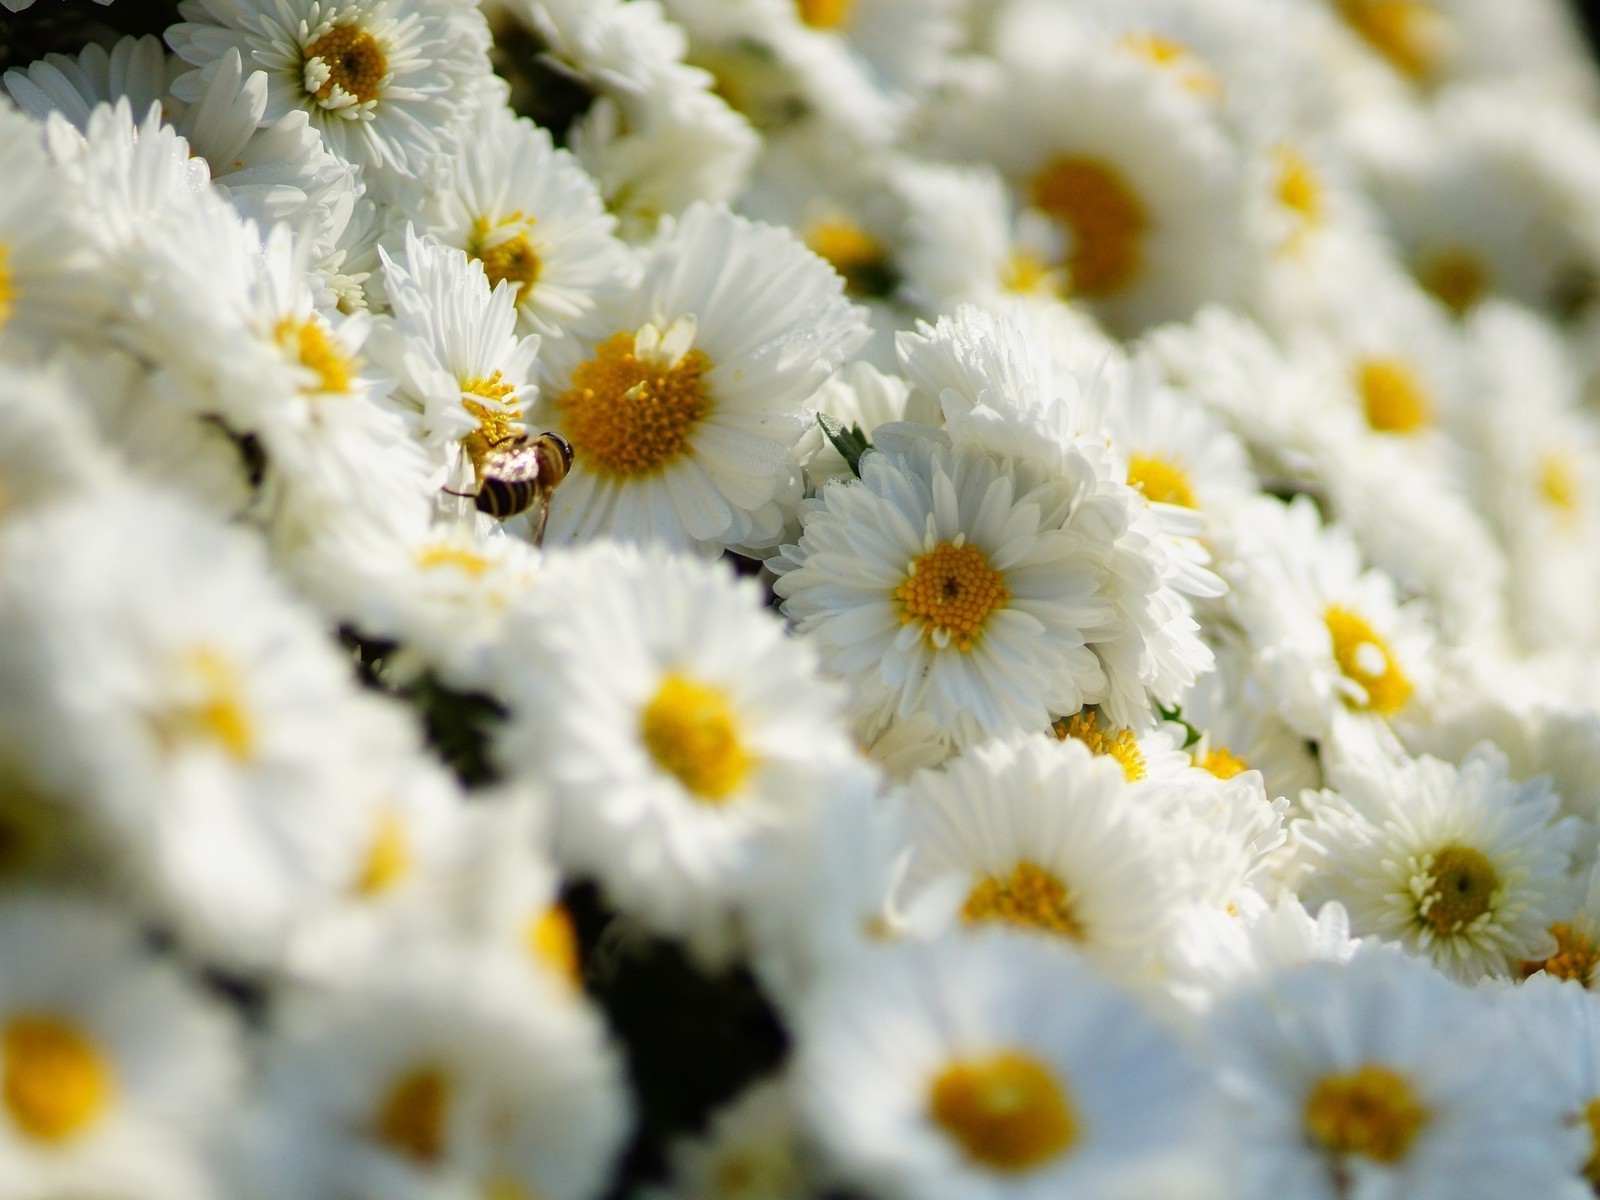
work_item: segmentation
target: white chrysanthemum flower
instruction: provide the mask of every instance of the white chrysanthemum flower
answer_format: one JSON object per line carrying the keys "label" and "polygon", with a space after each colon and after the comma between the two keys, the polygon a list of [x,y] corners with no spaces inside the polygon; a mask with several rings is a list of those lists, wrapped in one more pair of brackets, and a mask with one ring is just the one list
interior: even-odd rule
{"label": "white chrysanthemum flower", "polygon": [[1586,1200],[1600,1180],[1600,998],[1580,985],[1538,975],[1516,989],[1497,989],[1494,1002],[1516,1021],[1520,1033],[1537,1056],[1535,1070],[1564,1100],[1561,1120],[1565,1129],[1580,1129],[1585,1153],[1568,1181],[1567,1193],[1575,1200]]}
{"label": "white chrysanthemum flower", "polygon": [[0,562],[6,640],[4,702],[7,718],[26,735],[41,785],[70,802],[124,847],[119,873],[136,889],[140,904],[203,951],[227,960],[258,962],[275,954],[286,924],[308,904],[343,884],[359,851],[360,823],[353,786],[367,769],[348,732],[357,695],[346,664],[311,616],[275,584],[253,539],[162,497],[123,487],[96,493],[11,528]]}
{"label": "white chrysanthemum flower", "polygon": [[1499,537],[1507,559],[1507,615],[1515,638],[1523,647],[1566,651],[1600,644],[1600,624],[1593,598],[1600,594],[1600,556],[1594,551],[1600,536],[1600,426],[1581,400],[1583,389],[1571,355],[1550,324],[1507,302],[1484,302],[1473,315],[1470,326],[1479,348],[1476,362],[1485,386],[1472,423],[1465,474],[1474,500]]}
{"label": "white chrysanthemum flower", "polygon": [[[470,112],[478,93],[475,85],[488,75],[488,29],[476,7],[437,0],[284,0],[266,8],[239,0],[184,0],[179,10],[185,20],[166,30],[166,41],[185,62],[202,69],[232,50],[267,74],[268,92],[265,120],[274,121],[297,109],[306,113],[334,155],[361,167],[368,183],[388,190],[417,177],[426,159]],[[201,96],[204,75],[198,68],[174,81],[174,94],[190,103]]]}
{"label": "white chrysanthemum flower", "polygon": [[513,714],[495,749],[501,762],[550,787],[557,809],[555,848],[568,867],[597,876],[611,901],[664,933],[684,937],[706,960],[724,960],[739,941],[739,912],[764,902],[778,903],[799,869],[803,840],[834,780],[855,761],[839,719],[837,693],[817,677],[809,648],[784,638],[782,624],[761,610],[752,585],[734,583],[721,567],[663,552],[601,546],[548,558],[537,591],[510,616],[499,688]]}
{"label": "white chrysanthemum flower", "polygon": [[290,994],[278,1010],[262,1056],[262,1076],[242,1121],[240,1167],[252,1195],[271,1200],[334,1195],[377,1200],[397,1194],[526,1197],[583,1200],[602,1188],[629,1124],[621,1067],[595,1014],[562,995],[515,956],[477,947],[429,942],[386,948],[343,985]]}
{"label": "white chrysanthemum flower", "polygon": [[25,67],[15,67],[4,72],[4,87],[18,107],[42,121],[52,112],[60,112],[76,129],[85,130],[94,107],[126,97],[135,112],[144,113],[166,98],[170,74],[166,52],[159,37],[123,37],[109,48],[90,42],[75,57],[53,52]]}
{"label": "white chrysanthemum flower", "polygon": [[1208,1028],[1239,1149],[1239,1194],[1249,1200],[1330,1200],[1342,1196],[1404,1196],[1411,1200],[1483,1200],[1510,1195],[1563,1196],[1562,1185],[1581,1159],[1581,1135],[1561,1124],[1563,1099],[1537,1071],[1530,1071],[1506,1017],[1426,966],[1380,948],[1360,951],[1345,964],[1317,963],[1284,973],[1260,988],[1223,1001]]}
{"label": "white chrysanthemum flower", "polygon": [[800,1013],[796,1087],[824,1151],[845,1179],[882,1196],[927,1198],[1165,1195],[1191,1197],[1217,1195],[1215,1099],[1202,1072],[1175,1039],[1157,1027],[1127,995],[1101,984],[1078,956],[1024,935],[992,930],[975,936],[890,946],[831,979]]}
{"label": "white chrysanthemum flower", "polygon": [[811,423],[810,398],[833,370],[866,339],[860,315],[841,295],[842,283],[823,260],[805,250],[787,231],[746,221],[720,208],[700,206],[663,232],[651,252],[640,284],[593,314],[590,335],[548,342],[541,357],[542,398],[536,423],[565,435],[576,453],[573,468],[552,502],[547,536],[551,544],[608,537],[714,553],[729,545],[771,546],[782,532],[782,499],[800,486],[791,450]]}
{"label": "white chrysanthemum flower", "polygon": [[549,132],[500,108],[485,108],[452,154],[436,162],[424,200],[411,218],[419,230],[463,251],[481,263],[493,286],[504,280],[512,283],[522,332],[557,338],[592,311],[598,296],[629,279],[636,266],[614,234],[616,221],[605,209],[595,184],[566,151],[554,148]]}
{"label": "white chrysanthemum flower", "polygon": [[1104,676],[1085,640],[1107,617],[1097,572],[1080,533],[1061,529],[1073,497],[1066,486],[975,449],[953,449],[943,433],[905,425],[891,443],[879,430],[879,451],[862,459],[860,482],[829,487],[802,508],[803,534],[771,562],[785,613],[816,643],[827,669],[851,684],[852,710],[862,717],[881,710],[901,720],[925,711],[961,745],[1017,730],[1043,730],[1055,714],[1074,712],[1103,690]]}
{"label": "white chrysanthemum flower", "polygon": [[1353,543],[1342,526],[1323,526],[1314,503],[1299,496],[1288,505],[1264,497],[1244,508],[1237,523],[1229,605],[1255,652],[1253,678],[1282,719],[1306,737],[1324,740],[1345,717],[1385,720],[1424,709],[1431,685],[1429,654],[1432,641],[1416,604],[1399,605],[1391,578],[1363,566]]}
{"label": "white chrysanthemum flower", "polygon": [[218,1194],[210,1160],[219,1118],[234,1101],[241,1061],[232,1022],[170,965],[154,958],[134,926],[103,910],[35,895],[11,895],[0,912],[0,1178],[13,1196],[104,1195],[126,1200],[204,1200]]}
{"label": "white chrysanthemum flower", "polygon": [[1205,553],[1194,537],[1203,530],[1197,513],[1173,504],[1154,506],[1130,482],[1129,464],[1111,438],[1107,409],[1136,407],[1132,392],[1156,385],[1153,371],[1130,371],[1110,347],[1091,376],[1074,365],[1075,354],[1105,346],[1093,335],[1078,350],[1057,340],[1076,324],[1062,322],[1067,310],[1017,306],[998,316],[968,307],[932,326],[899,336],[902,365],[920,393],[938,399],[953,443],[1001,455],[1034,481],[1040,477],[1071,491],[1071,505],[1058,524],[1081,540],[1081,557],[1099,573],[1098,597],[1110,610],[1087,638],[1106,676],[1105,690],[1084,698],[1101,704],[1118,725],[1144,725],[1150,720],[1150,697],[1171,704],[1210,664],[1209,651],[1199,639],[1188,596],[1219,596],[1223,584],[1204,567]]}
{"label": "white chrysanthemum flower", "polygon": [[1520,961],[1516,974],[1525,978],[1542,974],[1553,980],[1567,981],[1590,991],[1600,988],[1600,863],[1591,869],[1582,895],[1558,910],[1548,932],[1554,948],[1546,955]]}
{"label": "white chrysanthemum flower", "polygon": [[1096,965],[1129,982],[1146,981],[1166,945],[1181,905],[1190,898],[1187,866],[1152,808],[1133,801],[1120,763],[1095,756],[1079,740],[1034,736],[979,744],[938,772],[918,772],[895,796],[905,815],[914,855],[897,902],[908,911],[934,905],[945,922],[975,926],[998,922],[1062,939]]}
{"label": "white chrysanthemum flower", "polygon": [[478,470],[491,451],[510,443],[527,431],[520,418],[538,397],[532,378],[539,337],[517,337],[516,286],[489,278],[463,251],[429,237],[421,237],[408,225],[403,257],[384,255],[385,288],[393,315],[393,325],[380,325],[373,352],[398,382],[386,402],[402,414],[418,442],[430,451],[446,489],[465,494],[476,493]]}
{"label": "white chrysanthemum flower", "polygon": [[1330,771],[1330,782],[1340,790],[1302,798],[1308,817],[1292,826],[1298,853],[1311,872],[1301,891],[1310,905],[1336,899],[1347,909],[1353,932],[1398,942],[1464,982],[1508,974],[1522,961],[1541,957],[1550,948],[1549,929],[1568,888],[1566,875],[1579,824],[1572,818],[1557,819],[1559,801],[1543,778],[1519,785],[1508,777],[1506,757],[1486,742],[1455,767],[1428,756],[1391,765],[1380,762],[1340,764]]}
{"label": "white chrysanthemum flower", "polygon": [[1013,64],[940,102],[934,133],[934,148],[962,158],[992,162],[1028,206],[1056,222],[1065,236],[1070,293],[1085,300],[1111,328],[1128,334],[1164,320],[1185,318],[1206,302],[1235,299],[1243,283],[1242,178],[1237,150],[1225,130],[1138,63],[1116,57],[1098,58],[1080,46],[1065,48],[1049,70],[1036,63]]}

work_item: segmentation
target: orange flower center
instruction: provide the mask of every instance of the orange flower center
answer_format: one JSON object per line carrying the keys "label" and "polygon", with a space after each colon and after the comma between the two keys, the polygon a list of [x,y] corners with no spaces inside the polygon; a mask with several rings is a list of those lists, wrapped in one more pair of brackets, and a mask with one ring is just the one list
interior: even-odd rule
{"label": "orange flower center", "polygon": [[712,367],[704,352],[692,349],[670,367],[644,362],[635,355],[635,334],[620,331],[598,346],[594,357],[580,366],[573,374],[572,387],[555,402],[565,421],[564,429],[577,457],[589,470],[624,478],[637,478],[659,470],[687,449],[689,436],[697,423],[711,411],[712,402],[701,377]]}
{"label": "orange flower center", "polygon": [[1074,293],[1093,298],[1110,298],[1131,287],[1142,265],[1144,236],[1149,224],[1145,209],[1123,177],[1112,166],[1087,157],[1061,156],[1049,162],[1030,182],[1031,205],[1069,230],[1072,240],[1068,263]]}
{"label": "orange flower center", "polygon": [[901,624],[921,622],[925,638],[939,648],[951,645],[964,652],[973,648],[991,614],[1005,606],[1012,597],[1002,573],[992,568],[982,550],[964,542],[946,541],[911,562],[907,575],[893,594],[901,609]]}

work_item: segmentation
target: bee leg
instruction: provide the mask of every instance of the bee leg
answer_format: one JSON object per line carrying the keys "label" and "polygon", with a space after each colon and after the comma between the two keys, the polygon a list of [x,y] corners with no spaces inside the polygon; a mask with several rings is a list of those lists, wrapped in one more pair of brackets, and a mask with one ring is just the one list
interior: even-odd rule
{"label": "bee leg", "polygon": [[528,523],[532,544],[536,547],[542,546],[543,537],[551,503],[549,495],[545,494],[536,503],[534,507],[528,514]]}

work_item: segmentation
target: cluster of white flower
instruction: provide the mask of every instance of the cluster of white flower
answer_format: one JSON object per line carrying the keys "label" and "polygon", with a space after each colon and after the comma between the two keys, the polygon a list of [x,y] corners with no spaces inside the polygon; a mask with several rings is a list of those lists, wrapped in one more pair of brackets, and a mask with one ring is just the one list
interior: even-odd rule
{"label": "cluster of white flower", "polygon": [[4,0],[4,27],[56,45],[5,72],[0,100],[0,1200],[1004,1200],[1401,1200],[1593,1197],[1600,1185],[1600,81],[1560,0],[199,0],[84,5]]}

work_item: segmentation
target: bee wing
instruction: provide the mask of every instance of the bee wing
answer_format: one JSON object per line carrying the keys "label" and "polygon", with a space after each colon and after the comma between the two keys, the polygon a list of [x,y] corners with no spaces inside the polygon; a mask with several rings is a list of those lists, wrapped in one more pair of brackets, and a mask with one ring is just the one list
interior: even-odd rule
{"label": "bee wing", "polygon": [[551,505],[550,489],[545,489],[540,494],[528,514],[528,522],[532,544],[536,547],[541,547]]}

